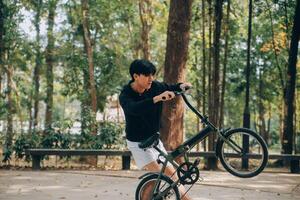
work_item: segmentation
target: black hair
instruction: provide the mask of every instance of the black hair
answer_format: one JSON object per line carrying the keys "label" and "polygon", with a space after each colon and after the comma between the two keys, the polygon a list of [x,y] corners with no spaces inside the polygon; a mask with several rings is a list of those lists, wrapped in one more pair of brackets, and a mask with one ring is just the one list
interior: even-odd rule
{"label": "black hair", "polygon": [[133,76],[134,74],[138,74],[138,75],[142,74],[147,76],[151,74],[154,75],[155,75],[156,71],[156,68],[154,64],[147,60],[141,59],[136,59],[131,63],[129,71],[131,76],[132,80],[134,80]]}

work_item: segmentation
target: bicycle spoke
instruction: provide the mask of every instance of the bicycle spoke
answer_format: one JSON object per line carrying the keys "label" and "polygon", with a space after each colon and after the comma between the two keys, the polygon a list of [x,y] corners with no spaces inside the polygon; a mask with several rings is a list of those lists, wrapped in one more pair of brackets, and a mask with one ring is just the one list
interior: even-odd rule
{"label": "bicycle spoke", "polygon": [[[266,163],[267,158],[265,157],[267,154],[266,149],[263,148],[264,143],[258,140],[260,138],[257,136],[255,136],[255,133],[249,133],[241,131],[232,131],[227,137],[226,135],[222,147],[221,154],[221,159],[222,163],[227,170],[235,175],[243,177],[250,177],[257,172],[263,169]],[[236,146],[242,151],[237,152]]]}

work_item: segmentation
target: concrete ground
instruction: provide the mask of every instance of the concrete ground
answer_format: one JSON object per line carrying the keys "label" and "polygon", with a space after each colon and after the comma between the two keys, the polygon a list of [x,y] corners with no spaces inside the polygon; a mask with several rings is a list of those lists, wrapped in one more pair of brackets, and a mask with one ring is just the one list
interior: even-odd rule
{"label": "concrete ground", "polygon": [[[59,200],[63,199],[70,200],[130,200],[134,199],[135,190],[139,181],[138,177],[144,173],[143,171],[70,171],[62,170],[34,171],[24,170],[20,171],[10,170],[0,170],[0,200]],[[269,200],[282,200],[284,199],[289,200],[300,199],[300,174],[280,173],[263,173],[256,177],[248,179],[243,179],[235,177],[226,172],[212,171],[201,171],[201,175],[204,180],[194,185],[189,194],[195,200]]]}

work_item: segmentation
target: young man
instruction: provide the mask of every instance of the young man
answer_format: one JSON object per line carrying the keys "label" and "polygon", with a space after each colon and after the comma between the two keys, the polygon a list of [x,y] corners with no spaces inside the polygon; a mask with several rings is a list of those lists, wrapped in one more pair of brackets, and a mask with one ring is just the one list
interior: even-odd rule
{"label": "young man", "polygon": [[[188,83],[180,83],[172,85],[155,81],[154,76],[156,72],[156,67],[150,62],[146,60],[134,60],[131,64],[129,70],[132,80],[125,86],[121,92],[119,99],[125,115],[126,125],[126,133],[127,145],[132,154],[135,161],[139,169],[142,169],[150,171],[158,171],[162,168],[156,161],[159,154],[154,148],[150,148],[145,151],[139,148],[138,144],[142,141],[150,137],[155,133],[159,131],[160,125],[160,120],[162,109],[162,105],[163,101],[169,101],[175,97],[174,91],[183,91],[188,86],[192,86]],[[170,165],[165,169],[165,174],[169,176],[174,175],[175,169]],[[158,146],[162,151],[166,151],[161,141],[160,140]],[[184,188],[180,188],[181,193],[184,193]],[[186,194],[183,199],[190,199]]]}

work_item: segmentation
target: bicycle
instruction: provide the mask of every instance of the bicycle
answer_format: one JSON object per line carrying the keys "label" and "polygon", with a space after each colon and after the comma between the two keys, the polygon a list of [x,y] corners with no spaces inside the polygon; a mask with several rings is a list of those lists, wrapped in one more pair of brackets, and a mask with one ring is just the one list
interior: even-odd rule
{"label": "bicycle", "polygon": [[[220,130],[209,121],[207,116],[204,116],[190,104],[184,92],[175,92],[176,95],[181,95],[185,103],[201,120],[201,121],[205,126],[199,133],[187,140],[173,151],[168,154],[166,154],[160,150],[157,146],[159,139],[159,132],[139,144],[139,148],[146,149],[153,146],[159,153],[158,163],[162,164],[161,172],[150,172],[145,174],[140,177],[141,180],[137,187],[135,195],[136,200],[141,200],[142,197],[147,187],[151,188],[150,199],[152,200],[173,199],[180,200],[180,195],[178,187],[180,184],[185,185],[192,185],[183,196],[188,192],[193,185],[197,182],[200,177],[200,173],[198,167],[200,160],[198,157],[194,162],[190,162],[187,155],[190,150],[210,134],[216,132],[218,136],[215,149],[215,155],[220,161],[225,170],[235,176],[243,178],[248,178],[253,177],[261,173],[267,164],[268,160],[268,151],[267,146],[262,137],[252,130],[245,128],[237,128],[233,129],[229,128]],[[177,177],[176,182],[164,174],[165,168],[169,162],[176,169]],[[185,162],[179,165],[173,160],[183,154]]]}

